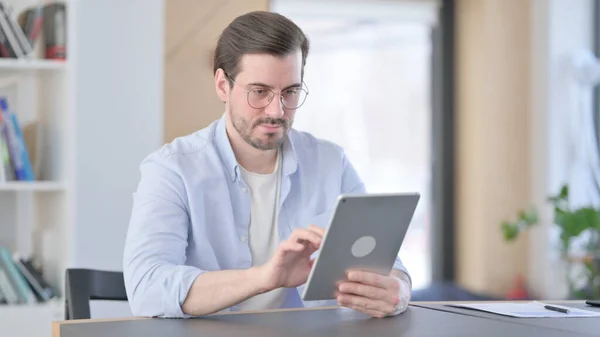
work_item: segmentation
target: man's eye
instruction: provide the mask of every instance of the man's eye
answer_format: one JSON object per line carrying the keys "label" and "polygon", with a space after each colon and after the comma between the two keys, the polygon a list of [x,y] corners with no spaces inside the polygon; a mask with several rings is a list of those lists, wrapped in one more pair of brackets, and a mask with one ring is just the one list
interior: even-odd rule
{"label": "man's eye", "polygon": [[294,96],[298,95],[299,91],[299,89],[289,89],[285,91],[285,95],[290,96]]}
{"label": "man's eye", "polygon": [[268,92],[266,91],[268,90],[262,89],[253,89],[254,94],[258,96],[266,96]]}

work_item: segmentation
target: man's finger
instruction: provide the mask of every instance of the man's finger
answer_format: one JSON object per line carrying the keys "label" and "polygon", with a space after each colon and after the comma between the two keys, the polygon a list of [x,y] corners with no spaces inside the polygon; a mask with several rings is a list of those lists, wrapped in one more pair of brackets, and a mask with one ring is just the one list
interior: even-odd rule
{"label": "man's finger", "polygon": [[323,228],[312,224],[308,226],[308,229],[317,233],[322,237],[325,235],[326,230]]}
{"label": "man's finger", "polygon": [[316,233],[312,231],[305,229],[297,229],[293,231],[290,237],[290,241],[294,241],[297,242],[303,240],[307,241],[314,245],[317,249],[320,246],[322,238]]}
{"label": "man's finger", "polygon": [[386,317],[386,313],[376,310],[367,309],[354,305],[345,305],[343,306],[357,311],[362,312],[372,317],[377,318],[382,318]]}
{"label": "man's finger", "polygon": [[304,250],[305,249],[305,245],[301,243],[293,241],[283,241],[285,242],[281,243],[280,248],[284,251],[292,251],[299,252]]}
{"label": "man's finger", "polygon": [[397,289],[399,286],[397,281],[391,277],[371,272],[359,271],[350,271],[347,276],[348,280],[354,282],[360,283],[376,287],[386,289]]}
{"label": "man's finger", "polygon": [[392,312],[394,308],[391,305],[380,300],[371,300],[365,297],[348,294],[338,294],[337,299],[338,303],[342,306],[357,308],[362,312],[371,311],[378,311],[384,313]]}
{"label": "man's finger", "polygon": [[343,282],[339,285],[338,289],[341,293],[352,294],[368,298],[374,300],[386,300],[389,296],[389,292],[382,288],[377,287],[361,283],[355,282]]}

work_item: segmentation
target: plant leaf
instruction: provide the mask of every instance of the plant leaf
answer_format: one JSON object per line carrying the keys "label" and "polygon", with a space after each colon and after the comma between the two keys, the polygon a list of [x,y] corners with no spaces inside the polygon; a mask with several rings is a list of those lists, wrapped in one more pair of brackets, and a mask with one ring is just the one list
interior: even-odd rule
{"label": "plant leaf", "polygon": [[589,207],[585,207],[577,210],[573,213],[573,233],[572,231],[573,236],[578,236],[584,231],[590,229],[594,229],[596,225],[597,221],[597,211],[594,209]]}
{"label": "plant leaf", "polygon": [[518,236],[520,232],[519,227],[517,224],[510,223],[505,221],[506,222],[503,222],[501,227],[504,234],[504,237],[506,241],[514,241]]}
{"label": "plant leaf", "polygon": [[529,225],[532,225],[537,224],[538,220],[538,214],[537,210],[533,207],[530,207],[525,213],[524,221]]}
{"label": "plant leaf", "polygon": [[560,193],[559,198],[564,200],[568,199],[569,191],[568,185],[565,184],[561,189]]}
{"label": "plant leaf", "polygon": [[566,225],[566,218],[567,216],[565,211],[559,207],[555,207],[555,217],[554,221],[556,225],[560,227],[562,230]]}
{"label": "plant leaf", "polygon": [[567,185],[566,184],[562,186],[560,191],[558,195],[554,196],[550,196],[547,200],[553,204],[556,207],[562,206],[566,201],[568,201],[569,190]]}

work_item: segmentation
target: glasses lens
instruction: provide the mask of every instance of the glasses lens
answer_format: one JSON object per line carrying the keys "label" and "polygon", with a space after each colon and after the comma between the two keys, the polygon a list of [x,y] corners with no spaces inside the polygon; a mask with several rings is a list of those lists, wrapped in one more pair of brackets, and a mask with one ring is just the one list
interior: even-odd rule
{"label": "glasses lens", "polygon": [[[248,92],[248,102],[251,107],[258,109],[264,108],[270,104],[274,97],[274,92],[268,89],[264,88],[254,88]],[[300,107],[304,102],[306,98],[307,94],[306,90],[302,88],[293,88],[285,90],[282,94],[282,102],[284,107],[288,109],[296,109]]]}
{"label": "glasses lens", "polygon": [[248,102],[251,107],[259,109],[266,107],[272,100],[275,94],[271,90],[260,88],[256,88],[248,91]]}
{"label": "glasses lens", "polygon": [[288,109],[296,109],[300,107],[304,102],[308,93],[302,88],[292,88],[287,90],[282,93],[282,99],[284,107]]}

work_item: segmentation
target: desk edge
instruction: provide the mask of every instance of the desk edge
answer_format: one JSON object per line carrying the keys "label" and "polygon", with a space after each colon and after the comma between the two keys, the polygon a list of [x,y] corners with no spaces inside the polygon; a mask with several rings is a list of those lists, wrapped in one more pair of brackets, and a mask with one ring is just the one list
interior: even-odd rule
{"label": "desk edge", "polygon": [[[60,330],[62,325],[75,324],[105,322],[112,322],[136,320],[149,319],[153,319],[150,317],[132,316],[134,317],[112,318],[90,319],[64,320],[52,322],[52,337],[60,337]],[[338,306],[329,306],[325,307],[297,308],[276,309],[243,311],[218,313],[207,316],[218,315],[256,314],[261,313],[282,312],[293,311],[316,310],[331,310],[341,308]],[[417,306],[421,305],[442,304],[440,305],[451,304],[483,303],[504,302],[511,302],[520,303],[530,302],[531,300],[516,301],[504,300],[500,300],[496,301],[412,301],[408,304]],[[547,300],[542,302],[561,303],[567,304],[570,303],[580,303],[585,300]]]}
{"label": "desk edge", "polygon": [[[52,337],[60,337],[60,332],[61,326],[65,325],[74,324],[96,323],[103,322],[113,322],[137,320],[152,319],[152,317],[136,316],[131,317],[115,318],[86,319],[64,320],[52,322]],[[219,315],[226,315],[249,314],[265,313],[278,312],[295,311],[314,310],[327,310],[338,309],[340,306],[330,306],[326,307],[298,308],[275,309],[261,310],[254,310],[231,312],[216,313],[206,316]]]}
{"label": "desk edge", "polygon": [[60,337],[60,330],[62,325],[79,324],[86,323],[109,322],[127,321],[134,320],[150,319],[150,317],[125,317],[121,318],[112,318],[90,319],[80,319],[70,320],[52,321],[52,337]]}

